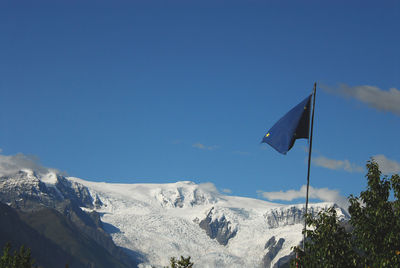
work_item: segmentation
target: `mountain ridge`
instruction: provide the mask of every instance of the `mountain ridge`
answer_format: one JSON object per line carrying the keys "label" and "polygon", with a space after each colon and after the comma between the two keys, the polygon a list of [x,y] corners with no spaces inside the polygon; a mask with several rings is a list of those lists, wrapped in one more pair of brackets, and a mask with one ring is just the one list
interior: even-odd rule
{"label": "mountain ridge", "polygon": [[[37,174],[33,171],[25,170],[10,176],[0,177],[0,200],[16,208],[32,209],[41,206],[58,208],[68,200],[77,206],[72,218],[81,228],[101,242],[109,236],[116,245],[132,256],[140,256],[139,267],[162,267],[168,264],[169,258],[173,256],[191,256],[197,267],[282,267],[290,259],[291,247],[299,244],[302,238],[301,231],[303,227],[304,205],[284,205],[251,198],[226,195],[222,194],[210,183],[198,184],[188,181],[164,184],[124,184],[88,181],[73,177],[65,177],[58,174]],[[317,203],[309,205],[310,211],[314,214],[330,206],[335,206],[342,219],[348,218],[346,212],[333,203]],[[266,248],[267,243],[273,236],[275,240],[273,244]],[[64,216],[68,214],[63,210]],[[96,227],[100,230],[93,231]],[[29,202],[36,204],[31,206]]]}
{"label": "mountain ridge", "polygon": [[[182,255],[190,255],[195,262],[202,263],[201,267],[260,267],[264,265],[263,258],[270,250],[263,247],[272,236],[285,241],[280,243],[280,248],[265,267],[272,267],[282,259],[290,255],[292,246],[298,245],[302,238],[304,204],[286,205],[268,202],[263,200],[241,197],[220,194],[211,184],[199,185],[192,182],[182,182],[163,184],[120,184],[91,182],[75,178],[67,179],[81,183],[97,194],[106,206],[96,210],[105,213],[101,220],[119,228],[120,232],[112,235],[114,240],[118,245],[146,253],[148,263],[143,263],[143,267],[154,265],[160,266],[167,265],[168,257]],[[314,214],[330,206],[335,206],[342,219],[349,217],[346,212],[333,203],[325,203],[309,204],[309,209]],[[154,241],[148,245],[135,242],[142,240]],[[131,229],[143,230],[141,235],[134,234]]]}

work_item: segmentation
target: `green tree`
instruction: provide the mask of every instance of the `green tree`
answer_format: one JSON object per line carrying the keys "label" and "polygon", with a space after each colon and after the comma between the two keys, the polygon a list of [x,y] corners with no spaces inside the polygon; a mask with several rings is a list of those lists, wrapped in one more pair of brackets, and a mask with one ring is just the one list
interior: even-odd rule
{"label": "green tree", "polygon": [[33,267],[34,263],[34,262],[31,258],[31,253],[30,249],[24,249],[26,248],[22,245],[19,251],[15,250],[13,254],[10,253],[11,247],[10,243],[7,243],[4,248],[2,257],[0,259],[0,268],[29,268]]}
{"label": "green tree", "polygon": [[27,249],[26,250],[24,245],[22,245],[19,251],[15,251],[14,254],[15,261],[16,267],[21,268],[30,268],[33,266],[34,262],[35,261],[31,260],[31,251],[29,248]]}
{"label": "green tree", "polygon": [[353,249],[352,245],[351,234],[347,233],[344,228],[339,224],[336,209],[332,207],[325,211],[321,211],[315,218],[308,214],[306,219],[307,225],[312,228],[307,230],[307,239],[305,245],[305,252],[299,247],[294,248],[297,258],[291,261],[292,267],[356,267],[359,262],[358,256]]}
{"label": "green tree", "polygon": [[[362,266],[379,267],[400,267],[400,257],[397,252],[400,250],[400,211],[399,207],[400,187],[400,179],[398,174],[392,175],[390,179],[386,176],[381,179],[381,172],[377,163],[372,160],[367,163],[368,174],[367,172],[368,185],[367,190],[362,192],[359,198],[352,196],[349,199],[350,203],[349,212],[351,216],[350,222],[354,229],[352,233],[354,238],[354,245],[359,254],[362,258]],[[392,188],[394,195],[394,201],[390,203],[389,198]]]}
{"label": "green tree", "polygon": [[[396,173],[389,178],[381,174],[378,164],[372,160],[367,162],[367,176],[368,185],[366,190],[361,192],[359,197],[349,196],[350,203],[349,212],[351,217],[350,222],[353,229],[351,233],[347,233],[338,221],[335,209],[331,208],[318,214],[314,219],[308,214],[305,222],[310,228],[306,233],[307,237],[304,251],[299,247],[293,247],[298,257],[291,263],[292,267],[400,267],[400,177]],[[389,201],[389,196],[393,193],[394,201]]]}
{"label": "green tree", "polygon": [[12,267],[12,265],[13,259],[11,254],[10,253],[11,246],[10,243],[7,243],[3,249],[3,254],[1,258],[0,259],[0,268],[11,267]]}
{"label": "green tree", "polygon": [[180,260],[178,260],[174,257],[171,257],[170,262],[171,268],[192,268],[194,264],[190,261],[191,257],[190,256],[186,258],[182,256],[181,256]]}

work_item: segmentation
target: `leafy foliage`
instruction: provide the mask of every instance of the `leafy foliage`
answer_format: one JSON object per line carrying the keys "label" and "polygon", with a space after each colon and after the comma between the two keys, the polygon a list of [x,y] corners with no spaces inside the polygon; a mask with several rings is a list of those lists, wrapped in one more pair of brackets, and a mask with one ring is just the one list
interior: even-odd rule
{"label": "leafy foliage", "polygon": [[335,208],[332,207],[325,211],[321,211],[316,218],[311,217],[311,215],[307,215],[306,222],[312,228],[306,231],[307,237],[305,245],[305,254],[300,247],[295,247],[294,249],[298,258],[291,263],[296,267],[357,267],[358,257],[353,249],[351,239],[351,234],[347,233],[344,228],[339,224]]}
{"label": "leafy foliage", "polygon": [[[335,209],[331,208],[318,214],[316,218],[307,215],[306,222],[310,229],[306,231],[305,251],[298,247],[293,248],[298,257],[291,262],[292,267],[400,267],[400,177],[396,174],[392,175],[390,179],[386,176],[382,177],[377,163],[372,160],[367,162],[367,175],[368,185],[366,190],[361,192],[359,197],[349,196],[350,203],[349,212],[351,216],[350,223],[353,229],[351,233],[346,232],[338,220]],[[393,202],[388,200],[392,191],[395,198]]]}
{"label": "leafy foliage", "polygon": [[[396,253],[400,248],[400,205],[399,201],[400,193],[400,180],[399,175],[395,174],[389,180],[386,176],[382,178],[377,162],[369,161],[367,165],[368,171],[367,175],[368,181],[368,186],[366,191],[361,192],[359,199],[353,196],[349,198],[350,204],[349,211],[351,215],[350,223],[354,226],[353,234],[354,238],[354,246],[360,252],[362,266],[379,267],[400,267],[400,256]],[[388,200],[392,188],[394,192],[395,202],[389,202]]]}
{"label": "leafy foliage", "polygon": [[174,257],[171,258],[170,261],[171,268],[192,268],[194,264],[190,261],[191,257],[190,256],[186,258],[182,256],[181,256],[180,260],[178,260]]}
{"label": "leafy foliage", "polygon": [[3,250],[3,254],[0,259],[0,268],[29,268],[33,267],[34,262],[31,258],[31,253],[30,249],[24,249],[26,248],[22,245],[19,251],[15,250],[13,254],[10,253],[11,247],[10,243],[7,243],[4,248]]}

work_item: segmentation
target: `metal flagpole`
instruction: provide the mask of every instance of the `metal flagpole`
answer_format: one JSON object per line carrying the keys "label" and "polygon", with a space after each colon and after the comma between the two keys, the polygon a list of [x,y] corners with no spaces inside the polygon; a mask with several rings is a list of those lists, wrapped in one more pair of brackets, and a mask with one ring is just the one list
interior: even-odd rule
{"label": "metal flagpole", "polygon": [[[316,88],[316,83],[314,83],[313,94],[313,101],[311,121],[310,133],[309,146],[308,163],[307,182],[306,198],[305,215],[307,215],[308,209],[309,189],[310,165],[311,163],[312,141],[313,135],[313,130],[314,114],[315,108]],[[305,251],[305,246],[306,232],[305,234],[307,224],[306,223],[306,217],[304,220],[304,230],[303,247],[303,251]]]}

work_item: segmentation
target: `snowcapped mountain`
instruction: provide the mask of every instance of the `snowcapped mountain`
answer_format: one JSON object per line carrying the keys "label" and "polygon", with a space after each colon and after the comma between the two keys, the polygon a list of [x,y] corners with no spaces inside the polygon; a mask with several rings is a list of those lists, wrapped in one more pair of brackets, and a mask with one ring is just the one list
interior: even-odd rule
{"label": "snowcapped mountain", "polygon": [[[140,267],[160,267],[168,265],[170,257],[191,256],[196,267],[279,267],[288,261],[292,246],[298,245],[302,238],[304,205],[283,205],[256,199],[224,195],[218,192],[212,184],[197,184],[187,181],[165,184],[120,184],[86,181],[78,178],[64,177],[52,172],[40,176],[29,170],[24,170],[16,174],[0,178],[0,201],[16,206],[28,200],[34,200],[48,207],[57,200],[72,199],[87,213],[99,213],[104,231],[111,235],[112,239],[117,246],[125,248],[127,252],[140,253]],[[310,212],[315,213],[335,204],[329,203],[310,204]],[[337,207],[338,213],[343,219],[348,217],[345,211]]]}

